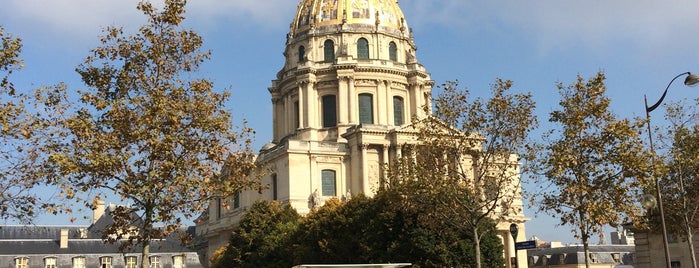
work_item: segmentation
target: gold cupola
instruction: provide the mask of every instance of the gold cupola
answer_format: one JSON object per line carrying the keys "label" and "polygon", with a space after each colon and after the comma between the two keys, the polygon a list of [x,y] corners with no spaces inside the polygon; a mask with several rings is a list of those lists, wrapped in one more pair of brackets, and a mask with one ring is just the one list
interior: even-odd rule
{"label": "gold cupola", "polygon": [[299,3],[296,15],[291,25],[290,34],[292,36],[304,33],[311,29],[318,27],[350,25],[365,25],[364,28],[369,31],[387,32],[399,35],[406,32],[407,26],[402,12],[398,5],[397,0],[304,0]]}

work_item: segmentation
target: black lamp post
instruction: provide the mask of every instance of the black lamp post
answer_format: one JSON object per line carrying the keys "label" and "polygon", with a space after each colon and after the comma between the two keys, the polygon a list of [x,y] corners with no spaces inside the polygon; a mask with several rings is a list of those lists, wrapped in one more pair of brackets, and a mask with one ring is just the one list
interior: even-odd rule
{"label": "black lamp post", "polygon": [[[686,75],[684,83],[687,86],[694,86],[699,84],[699,76],[692,74],[689,72],[685,72],[674,77],[667,86],[660,99],[653,105],[649,107],[646,96],[644,95],[649,139],[651,154],[651,161],[653,165],[655,162],[655,153],[653,143],[652,133],[650,121],[650,113],[658,107],[663,101],[671,84],[679,77]],[[667,230],[666,225],[661,191],[659,179],[656,175],[655,177],[656,197],[658,204],[660,215],[663,239],[664,251],[665,251],[666,267],[671,268],[670,252],[669,251]]]}

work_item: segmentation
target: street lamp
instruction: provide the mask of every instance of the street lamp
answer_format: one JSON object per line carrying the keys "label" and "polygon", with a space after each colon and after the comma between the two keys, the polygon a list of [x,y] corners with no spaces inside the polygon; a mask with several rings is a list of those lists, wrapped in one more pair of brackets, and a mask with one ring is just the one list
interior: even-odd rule
{"label": "street lamp", "polygon": [[[694,86],[699,84],[699,76],[692,74],[689,72],[685,72],[674,77],[667,86],[660,99],[653,105],[649,107],[648,104],[647,97],[644,95],[649,139],[651,154],[651,162],[654,166],[655,160],[652,133],[650,121],[650,113],[658,107],[663,101],[671,84],[679,77],[686,75],[684,83],[687,86]],[[664,252],[665,250],[666,267],[671,268],[670,252],[669,251],[667,230],[666,225],[663,204],[659,179],[656,175],[655,177],[656,197],[658,204],[660,215],[663,238]]]}

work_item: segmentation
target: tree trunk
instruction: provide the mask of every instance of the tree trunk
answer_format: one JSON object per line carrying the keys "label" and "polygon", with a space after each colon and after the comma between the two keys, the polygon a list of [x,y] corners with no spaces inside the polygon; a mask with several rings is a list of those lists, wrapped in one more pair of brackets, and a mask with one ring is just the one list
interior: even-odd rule
{"label": "tree trunk", "polygon": [[589,243],[589,235],[585,232],[583,232],[582,235],[582,240],[584,249],[585,261],[585,266],[586,268],[590,268],[590,262]]}
{"label": "tree trunk", "polygon": [[[693,268],[697,268],[697,263],[696,256],[693,239],[693,231],[691,227],[687,224],[687,241],[690,252],[691,259]],[[689,222],[685,214],[685,219],[686,223],[688,223]]]}
{"label": "tree trunk", "polygon": [[478,232],[478,228],[477,226],[473,228],[474,236],[475,248],[476,268],[481,268],[481,255],[480,240],[480,236]]}
{"label": "tree trunk", "polygon": [[141,268],[149,268],[150,264],[149,254],[150,252],[150,240],[145,240],[143,243],[143,249],[141,259]]}

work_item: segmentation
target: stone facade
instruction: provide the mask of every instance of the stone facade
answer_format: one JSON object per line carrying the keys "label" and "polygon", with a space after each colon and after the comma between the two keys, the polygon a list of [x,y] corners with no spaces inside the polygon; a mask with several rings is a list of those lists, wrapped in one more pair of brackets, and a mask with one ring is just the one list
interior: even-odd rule
{"label": "stone facade", "polygon": [[[424,66],[418,62],[414,40],[396,0],[302,0],[287,35],[284,67],[278,73],[269,90],[273,109],[273,140],[260,150],[258,160],[266,170],[263,182],[270,188],[260,194],[255,191],[243,192],[231,200],[217,200],[210,205],[208,217],[197,225],[197,232],[208,240],[208,255],[225,244],[244,210],[259,199],[276,200],[290,204],[302,215],[331,198],[343,199],[359,193],[371,196],[386,183],[387,166],[396,159],[409,152],[416,142],[414,129],[409,125],[413,117],[424,118],[432,112],[422,107],[430,107],[431,90],[434,84]],[[499,224],[500,234],[506,246],[506,260],[514,257],[514,244],[508,230],[511,223],[519,224],[519,242],[526,237],[523,215],[518,214]],[[526,267],[526,253],[521,250],[520,267]],[[514,205],[522,207],[521,196]],[[513,181],[513,187],[519,187],[519,181]]]}
{"label": "stone facade", "polygon": [[[636,255],[634,268],[645,268],[666,267],[666,261],[662,234],[649,232],[646,230],[635,230],[635,235]],[[692,267],[691,255],[686,238],[680,238],[669,234],[669,249],[672,268],[679,267]],[[695,252],[699,252],[699,237],[694,234],[694,241]]]}

